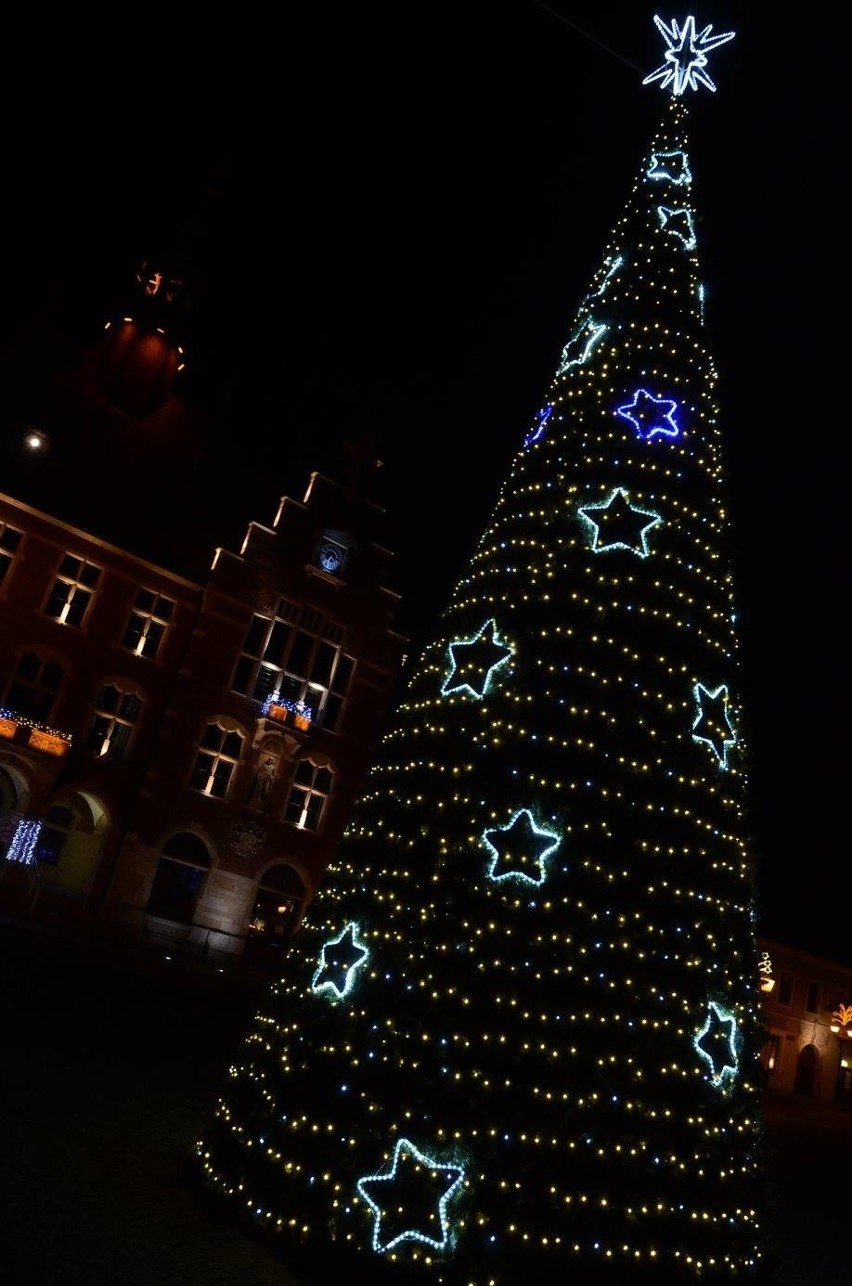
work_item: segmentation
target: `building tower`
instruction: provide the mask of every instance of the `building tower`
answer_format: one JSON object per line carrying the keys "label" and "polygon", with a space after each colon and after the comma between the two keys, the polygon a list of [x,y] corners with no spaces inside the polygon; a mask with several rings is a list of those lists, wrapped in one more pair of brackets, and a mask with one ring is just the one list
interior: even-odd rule
{"label": "building tower", "polygon": [[484,533],[411,673],[344,837],[291,949],[286,976],[270,992],[230,1071],[219,1106],[197,1147],[206,1186],[257,1226],[379,1280],[502,1286],[538,1279],[625,1285],[766,1280],[759,1002],[752,869],[745,837],[746,794],[728,504],[714,365],[703,315],[687,105],[691,90],[715,88],[707,70],[709,52],[730,39],[689,19],[655,22],[666,42],[665,62],[645,80],[669,92],[662,120],[579,310],[549,389],[509,468]]}

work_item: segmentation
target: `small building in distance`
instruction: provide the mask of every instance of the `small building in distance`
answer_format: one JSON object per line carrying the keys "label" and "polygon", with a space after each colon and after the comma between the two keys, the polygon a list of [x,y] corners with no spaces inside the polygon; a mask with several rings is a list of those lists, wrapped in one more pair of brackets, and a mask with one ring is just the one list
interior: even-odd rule
{"label": "small building in distance", "polygon": [[767,1036],[762,1056],[768,1090],[782,1094],[798,1095],[836,1106],[852,1109],[852,969],[768,939],[758,938],[758,947],[762,954],[761,980]]}

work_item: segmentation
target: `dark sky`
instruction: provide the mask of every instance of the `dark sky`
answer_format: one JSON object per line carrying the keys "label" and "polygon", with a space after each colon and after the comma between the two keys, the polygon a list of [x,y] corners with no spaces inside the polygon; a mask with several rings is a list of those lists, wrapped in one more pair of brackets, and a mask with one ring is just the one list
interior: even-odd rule
{"label": "dark sky", "polygon": [[[143,38],[74,16],[66,30],[18,32],[16,66],[6,90],[5,210],[9,253],[3,342],[41,313],[79,314],[98,327],[105,301],[138,260],[164,244],[192,247],[191,338],[182,392],[215,408],[217,428],[204,443],[203,476],[215,484],[194,519],[201,542],[236,545],[249,519],[271,522],[280,494],[301,498],[310,470],[336,471],[342,442],[373,431],[384,463],[376,481],[403,600],[399,624],[415,641],[433,622],[474,547],[516,450],[543,400],[582,296],[625,202],[665,102],[663,90],[640,83],[664,58],[652,8],[632,3],[456,3],[320,7],[310,14],[282,10],[270,32],[260,11],[230,10],[204,24],[172,14]],[[848,693],[840,642],[848,595],[845,501],[846,405],[840,317],[848,293],[842,52],[848,45],[847,14],[836,3],[820,10],[818,32],[767,4],[725,3],[694,12],[698,23],[738,35],[712,55],[709,70],[719,90],[690,95],[699,245],[728,446],[746,682],[743,717],[751,752],[753,850],[758,864],[764,934],[852,964],[852,890],[844,800]]]}

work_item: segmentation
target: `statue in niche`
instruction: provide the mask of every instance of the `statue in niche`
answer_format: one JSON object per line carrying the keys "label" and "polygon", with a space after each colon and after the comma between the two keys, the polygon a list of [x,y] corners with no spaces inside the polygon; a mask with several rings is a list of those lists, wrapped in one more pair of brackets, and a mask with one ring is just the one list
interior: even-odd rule
{"label": "statue in niche", "polygon": [[254,777],[248,802],[251,807],[262,810],[267,807],[268,798],[276,773],[278,765],[278,757],[268,753],[263,753],[260,757],[257,769]]}

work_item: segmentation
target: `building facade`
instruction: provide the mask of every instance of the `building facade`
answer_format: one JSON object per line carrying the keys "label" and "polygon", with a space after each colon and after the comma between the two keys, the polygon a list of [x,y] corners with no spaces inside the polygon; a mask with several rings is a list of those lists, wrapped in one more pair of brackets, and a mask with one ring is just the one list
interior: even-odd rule
{"label": "building facade", "polygon": [[833,962],[766,939],[757,939],[762,955],[761,977],[767,1038],[762,1054],[767,1088],[777,1093],[801,1095],[831,1105],[852,1109],[852,969]]}
{"label": "building facade", "polygon": [[113,932],[214,958],[240,956],[271,968],[305,910],[343,829],[381,729],[407,644],[392,625],[399,597],[386,586],[393,555],[378,542],[384,510],[354,491],[314,472],[301,503],[285,496],[271,525],[251,522],[239,552],[217,548],[205,583],[195,583],[8,496],[0,497],[0,910],[99,920]]}

